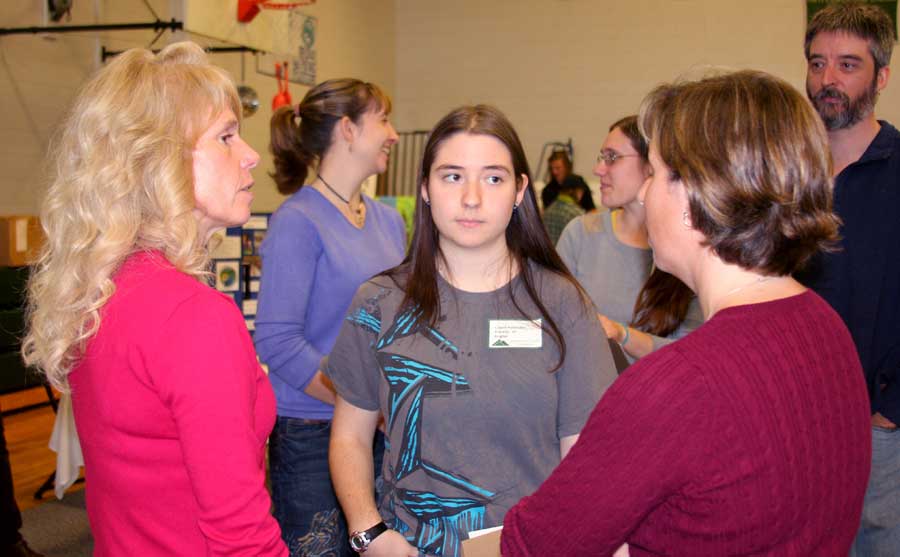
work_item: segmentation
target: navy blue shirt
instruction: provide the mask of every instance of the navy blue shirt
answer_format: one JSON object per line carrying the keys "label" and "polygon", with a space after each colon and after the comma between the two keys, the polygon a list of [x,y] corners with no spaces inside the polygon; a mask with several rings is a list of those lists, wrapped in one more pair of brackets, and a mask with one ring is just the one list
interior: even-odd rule
{"label": "navy blue shirt", "polygon": [[834,197],[834,210],[842,220],[840,251],[817,257],[800,278],[824,298],[841,316],[851,333],[865,373],[873,412],[879,412],[896,424],[900,424],[900,132],[886,121],[880,121],[881,129],[860,159],[845,168],[836,178]]}

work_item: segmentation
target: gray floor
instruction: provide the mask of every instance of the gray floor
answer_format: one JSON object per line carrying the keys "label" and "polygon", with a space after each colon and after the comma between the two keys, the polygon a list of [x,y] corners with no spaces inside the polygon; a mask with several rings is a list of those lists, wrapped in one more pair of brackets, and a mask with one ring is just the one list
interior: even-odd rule
{"label": "gray floor", "polygon": [[45,503],[22,513],[23,525],[21,533],[32,549],[49,557],[91,557],[93,549],[93,540],[91,536],[85,506],[84,489],[66,495],[62,501],[58,500],[49,492],[45,497],[52,498]]}

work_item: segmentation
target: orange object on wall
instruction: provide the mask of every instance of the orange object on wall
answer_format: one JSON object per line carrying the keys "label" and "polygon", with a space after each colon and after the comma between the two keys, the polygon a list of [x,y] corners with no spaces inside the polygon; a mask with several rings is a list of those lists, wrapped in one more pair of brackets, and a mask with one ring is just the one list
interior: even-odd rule
{"label": "orange object on wall", "polygon": [[238,0],[237,15],[238,21],[244,23],[250,23],[260,11],[261,8],[286,10],[301,6],[314,4],[316,0],[307,0],[288,2],[277,2],[266,0]]}
{"label": "orange object on wall", "polygon": [[25,266],[33,263],[43,245],[45,238],[37,216],[1,216],[0,221],[0,266]]}
{"label": "orange object on wall", "polygon": [[259,5],[264,0],[238,0],[237,13],[238,22],[247,23],[251,22],[260,11]]}
{"label": "orange object on wall", "polygon": [[284,62],[283,64],[277,62],[275,72],[278,85],[278,91],[272,101],[272,110],[274,111],[283,106],[292,105],[292,98],[289,90],[288,67],[288,62]]}

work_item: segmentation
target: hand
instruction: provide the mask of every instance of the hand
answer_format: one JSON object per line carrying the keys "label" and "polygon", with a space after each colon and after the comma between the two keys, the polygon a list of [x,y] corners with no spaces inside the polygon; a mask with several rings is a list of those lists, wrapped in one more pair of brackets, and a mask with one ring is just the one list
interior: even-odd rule
{"label": "hand", "polygon": [[871,426],[879,427],[885,429],[896,429],[897,425],[892,422],[881,414],[877,412],[872,415],[871,422]]}
{"label": "hand", "polygon": [[304,389],[304,393],[310,396],[328,404],[334,406],[336,397],[336,389],[331,381],[321,370],[317,370],[313,377]]}
{"label": "hand", "polygon": [[380,535],[370,544],[365,553],[365,557],[418,557],[419,553],[418,549],[410,544],[400,533],[393,529],[389,529]]}
{"label": "hand", "polygon": [[597,316],[607,336],[614,341],[621,343],[625,335],[625,331],[623,325],[615,321],[611,320],[598,312]]}

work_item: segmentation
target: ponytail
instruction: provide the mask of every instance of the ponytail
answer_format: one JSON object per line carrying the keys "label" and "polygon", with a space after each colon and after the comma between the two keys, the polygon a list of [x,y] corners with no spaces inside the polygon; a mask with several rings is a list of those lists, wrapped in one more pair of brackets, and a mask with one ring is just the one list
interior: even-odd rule
{"label": "ponytail", "polygon": [[270,174],[275,181],[279,192],[285,195],[290,195],[298,191],[306,181],[310,167],[316,159],[314,155],[305,149],[300,136],[300,128],[292,106],[285,106],[278,109],[271,118],[270,125],[271,138],[270,143],[270,150],[274,159],[275,172]]}
{"label": "ponytail", "polygon": [[286,195],[294,194],[303,186],[309,173],[309,167],[319,162],[331,146],[334,128],[343,117],[347,117],[358,125],[364,112],[372,110],[380,110],[387,114],[391,111],[391,99],[376,85],[351,78],[330,80],[320,83],[308,91],[299,105],[279,108],[273,115],[270,122],[270,150],[274,157],[275,172],[269,175],[275,180],[279,192]]}

